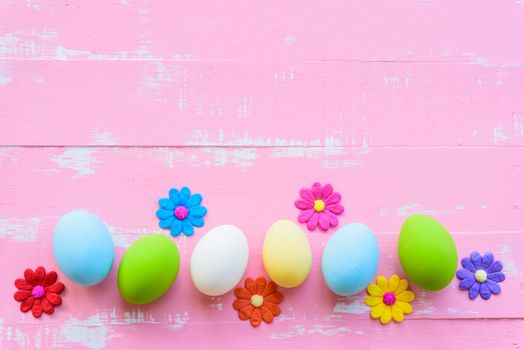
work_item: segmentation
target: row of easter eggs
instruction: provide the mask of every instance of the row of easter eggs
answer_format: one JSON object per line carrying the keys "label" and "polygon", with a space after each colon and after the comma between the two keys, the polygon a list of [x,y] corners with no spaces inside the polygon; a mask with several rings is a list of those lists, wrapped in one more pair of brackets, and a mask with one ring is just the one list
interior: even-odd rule
{"label": "row of easter eggs", "polygon": [[[82,285],[96,285],[106,278],[112,267],[114,259],[114,247],[110,233],[98,217],[86,211],[73,211],[61,218],[55,229],[53,243],[54,254],[60,268],[68,278]],[[398,248],[400,260],[405,272],[412,281],[422,287],[431,290],[443,289],[452,279],[457,265],[457,252],[453,239],[440,223],[424,215],[414,215],[406,220],[400,234]],[[180,266],[180,258],[178,250],[172,239],[164,235],[156,234],[143,237],[134,242],[124,254],[118,270],[118,285],[121,296],[128,302],[134,304],[147,304],[157,299],[167,292],[177,277]],[[366,224],[352,223],[339,228],[327,242],[322,258],[322,273],[328,288],[336,294],[344,296],[353,295],[365,289],[375,275],[379,260],[379,245],[374,233]],[[225,294],[236,286],[244,275],[249,259],[248,243],[243,231],[232,225],[222,225],[209,230],[194,247],[190,262],[191,277],[195,287],[204,294],[214,296]],[[288,220],[279,220],[273,224],[266,234],[263,245],[263,263],[268,276],[277,284],[286,288],[294,288],[303,283],[310,273],[312,262],[312,253],[309,241],[299,226]]]}

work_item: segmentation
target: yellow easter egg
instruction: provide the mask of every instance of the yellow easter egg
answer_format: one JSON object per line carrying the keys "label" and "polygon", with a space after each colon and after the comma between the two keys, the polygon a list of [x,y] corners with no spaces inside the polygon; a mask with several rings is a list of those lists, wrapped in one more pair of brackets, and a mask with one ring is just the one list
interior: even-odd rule
{"label": "yellow easter egg", "polygon": [[277,284],[283,287],[288,288],[296,287],[303,283],[310,273],[312,262],[312,251],[308,240],[304,233],[294,222],[287,220],[279,220],[273,224],[266,234],[263,245],[263,261],[265,269],[270,278]]}

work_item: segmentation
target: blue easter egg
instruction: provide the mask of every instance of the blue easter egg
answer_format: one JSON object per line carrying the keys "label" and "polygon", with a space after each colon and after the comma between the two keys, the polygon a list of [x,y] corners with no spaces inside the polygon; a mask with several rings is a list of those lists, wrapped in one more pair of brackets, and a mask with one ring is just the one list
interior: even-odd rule
{"label": "blue easter egg", "polygon": [[114,245],[110,234],[104,223],[95,215],[83,210],[76,210],[68,213],[61,218],[55,227],[53,239],[53,249],[55,258],[61,271],[71,280],[81,285],[90,286],[98,284],[105,279],[111,270],[114,259]]}
{"label": "blue easter egg", "polygon": [[336,294],[343,296],[353,295],[365,289],[372,280],[377,270],[379,258],[379,251],[377,239],[373,231],[367,225],[360,223],[352,223],[339,228],[329,240],[324,250],[322,258],[322,271],[324,279],[329,289]]}

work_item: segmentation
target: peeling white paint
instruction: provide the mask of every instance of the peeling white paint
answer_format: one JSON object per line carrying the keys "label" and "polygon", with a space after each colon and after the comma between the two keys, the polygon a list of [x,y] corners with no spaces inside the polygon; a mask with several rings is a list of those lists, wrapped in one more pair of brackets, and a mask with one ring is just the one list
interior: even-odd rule
{"label": "peeling white paint", "polygon": [[117,140],[110,132],[106,131],[101,131],[97,129],[93,129],[91,134],[94,144],[99,145],[116,145],[118,144]]}
{"label": "peeling white paint", "polygon": [[508,139],[508,136],[505,134],[503,126],[499,125],[493,128],[493,139],[494,143],[496,143],[504,141]]}
{"label": "peeling white paint", "polygon": [[28,241],[33,242],[37,240],[37,238],[40,222],[40,218],[34,217],[30,218],[26,218],[22,219],[16,218],[0,218],[0,236],[8,236],[17,241]]}
{"label": "peeling white paint", "polygon": [[60,329],[60,333],[56,338],[55,336],[53,347],[59,346],[59,344],[70,343],[80,343],[81,345],[90,349],[102,349],[106,347],[109,340],[119,336],[113,332],[110,326],[106,324],[106,319],[97,314],[96,314],[83,320],[72,318],[64,322],[64,324]]}
{"label": "peeling white paint", "polygon": [[109,226],[108,228],[112,236],[113,242],[116,247],[127,248],[140,236],[148,235],[153,234],[157,234],[160,229],[158,226],[154,227],[146,228],[145,227],[139,228],[126,229]]}
{"label": "peeling white paint", "polygon": [[95,149],[91,148],[70,147],[66,147],[63,152],[59,155],[54,156],[49,159],[54,162],[56,162],[61,168],[72,169],[78,173],[74,176],[76,178],[87,175],[91,175],[95,173],[96,164],[101,162],[94,157]]}
{"label": "peeling white paint", "polygon": [[285,332],[274,332],[270,334],[270,338],[275,339],[284,339],[291,338],[304,335],[306,333],[306,329],[304,326],[300,325],[294,325],[289,327],[291,331]]}
{"label": "peeling white paint", "polygon": [[496,259],[501,261],[503,265],[503,269],[502,272],[503,272],[508,276],[520,276],[520,274],[512,257],[513,251],[512,247],[511,246],[506,244],[501,244],[499,248],[500,259]]}
{"label": "peeling white paint", "polygon": [[8,67],[7,62],[0,62],[0,86],[2,85],[6,85],[12,81],[12,75],[10,69],[8,69]]}
{"label": "peeling white paint", "polygon": [[187,311],[182,313],[178,313],[173,316],[173,315],[169,314],[167,318],[168,328],[174,330],[178,330],[182,328],[190,319],[189,317],[189,313]]}
{"label": "peeling white paint", "polygon": [[358,314],[362,314],[370,311],[370,308],[364,304],[363,299],[360,297],[354,298],[356,297],[349,297],[347,298],[339,298],[339,301],[334,305],[333,312],[345,313]]}

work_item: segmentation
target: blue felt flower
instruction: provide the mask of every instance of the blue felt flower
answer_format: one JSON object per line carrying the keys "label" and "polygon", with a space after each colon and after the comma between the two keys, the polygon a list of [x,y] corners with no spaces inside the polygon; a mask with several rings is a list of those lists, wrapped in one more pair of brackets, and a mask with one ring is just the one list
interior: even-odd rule
{"label": "blue felt flower", "polygon": [[480,294],[483,299],[488,300],[492,294],[497,294],[501,293],[501,289],[498,283],[505,280],[505,275],[501,271],[503,267],[502,263],[499,261],[494,261],[494,257],[492,253],[488,252],[482,256],[477,252],[475,251],[471,253],[470,258],[463,258],[461,261],[463,268],[459,269],[456,274],[457,278],[461,279],[459,286],[460,289],[469,289],[469,295],[470,299],[474,299]]}
{"label": "blue felt flower", "polygon": [[182,232],[187,236],[194,235],[194,227],[201,227],[205,224],[203,218],[207,213],[207,209],[200,205],[202,201],[202,197],[199,193],[191,195],[191,190],[187,187],[183,187],[180,191],[174,188],[169,191],[169,198],[163,198],[159,199],[160,209],[156,211],[156,216],[160,219],[159,224],[160,227],[166,229],[170,228],[172,236],[177,236]]}

